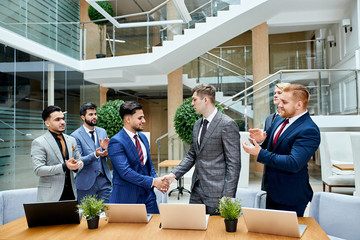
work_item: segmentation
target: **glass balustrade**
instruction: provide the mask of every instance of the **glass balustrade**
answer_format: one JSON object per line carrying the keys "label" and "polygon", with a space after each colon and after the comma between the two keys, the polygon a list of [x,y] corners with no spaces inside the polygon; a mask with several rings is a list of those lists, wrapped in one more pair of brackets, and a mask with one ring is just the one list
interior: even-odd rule
{"label": "glass balustrade", "polygon": [[[183,34],[185,29],[195,27],[195,23],[205,21],[206,17],[213,16],[217,16],[218,11],[223,10],[228,10],[230,4],[240,4],[240,0],[231,0],[191,1],[187,0],[185,3],[192,19],[189,23],[183,24],[167,24],[163,21],[161,25],[151,26],[145,26],[157,21],[179,20],[181,17],[171,2],[165,2],[149,11],[113,17],[120,23],[121,28],[116,28],[110,23],[106,24],[106,27],[102,30],[92,22],[81,22],[82,45],[81,59],[92,59],[96,57],[96,54],[102,52],[106,57],[134,54],[151,53],[154,46],[162,46],[165,40],[173,40],[174,36]],[[137,23],[142,25],[141,27],[133,25]],[[110,1],[115,5],[117,1]]]}
{"label": "glass balustrade", "polygon": [[70,0],[54,1],[45,1],[35,0],[31,1],[23,0],[14,0],[10,1],[0,1],[0,26],[15,33],[34,41],[35,42],[45,46],[76,59],[80,59],[80,5],[78,2]]}
{"label": "glass balustrade", "polygon": [[285,82],[301,84],[307,87],[310,93],[310,97],[307,108],[311,116],[318,115],[350,115],[359,114],[358,93],[358,86],[357,82],[358,75],[358,71],[354,70],[344,70],[333,69],[329,70],[282,70],[255,84],[243,90],[237,94],[221,103],[224,107],[226,112],[230,115],[236,114],[245,121],[245,128],[248,129],[253,127],[264,128],[263,124],[267,116],[271,113],[277,111],[273,103],[273,94],[276,83]]}

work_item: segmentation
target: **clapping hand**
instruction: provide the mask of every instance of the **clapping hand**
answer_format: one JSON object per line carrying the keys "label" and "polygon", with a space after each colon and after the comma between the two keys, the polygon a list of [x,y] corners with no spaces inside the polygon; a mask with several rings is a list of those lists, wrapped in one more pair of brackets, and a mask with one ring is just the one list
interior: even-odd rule
{"label": "clapping hand", "polygon": [[73,158],[72,158],[68,160],[65,160],[66,165],[69,170],[75,170],[79,169],[82,165],[82,163],[80,160],[79,162],[77,161]]}
{"label": "clapping hand", "polygon": [[109,138],[105,138],[103,139],[105,140],[99,139],[99,143],[100,147],[104,150],[107,150],[110,139]]}
{"label": "clapping hand", "polygon": [[101,151],[101,150],[100,146],[99,148],[97,148],[95,153],[97,157],[101,156],[99,157],[104,157],[108,155],[108,151],[106,150]]}
{"label": "clapping hand", "polygon": [[266,138],[266,132],[260,129],[256,128],[254,129],[249,129],[250,137],[252,139],[253,139],[257,142],[263,142]]}

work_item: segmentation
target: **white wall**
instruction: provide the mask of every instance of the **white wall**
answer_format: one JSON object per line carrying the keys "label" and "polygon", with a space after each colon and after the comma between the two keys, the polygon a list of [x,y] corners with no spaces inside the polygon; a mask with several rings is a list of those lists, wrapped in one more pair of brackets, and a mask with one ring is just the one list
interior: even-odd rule
{"label": "white wall", "polygon": [[[359,6],[360,0],[352,1],[345,13],[346,18],[349,18],[352,26],[352,31],[348,30],[346,34],[341,22],[332,25],[326,30],[327,35],[335,35],[336,47],[330,48],[329,43],[326,44],[327,66],[331,69],[355,69],[359,63],[356,59],[356,50],[358,50],[360,45],[359,38],[360,33],[359,28],[360,27],[359,20]],[[356,80],[354,72],[342,72],[329,75],[329,81],[330,87],[329,91],[330,105],[330,113],[335,114],[348,113],[356,111]]]}

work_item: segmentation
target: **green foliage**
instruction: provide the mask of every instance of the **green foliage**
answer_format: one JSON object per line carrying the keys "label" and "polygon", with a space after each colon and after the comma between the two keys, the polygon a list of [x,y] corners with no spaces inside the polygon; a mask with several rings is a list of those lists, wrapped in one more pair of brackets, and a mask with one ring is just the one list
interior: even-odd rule
{"label": "green foliage", "polygon": [[221,216],[225,218],[227,220],[233,220],[238,219],[241,213],[241,200],[239,199],[233,199],[229,197],[222,197],[219,202],[218,211],[219,211]]}
{"label": "green foliage", "polygon": [[124,102],[123,100],[115,100],[111,101],[111,100],[99,107],[97,110],[98,120],[97,126],[101,127],[105,129],[110,139],[113,136],[121,130],[123,126],[123,122],[121,118],[119,113],[120,107]]}
{"label": "green foliage", "polygon": [[107,206],[103,204],[104,199],[99,199],[98,200],[97,195],[88,195],[84,197],[83,197],[81,201],[80,205],[77,205],[79,212],[88,220],[92,219],[100,215],[100,213],[105,212],[108,208]]}
{"label": "green foliage", "polygon": [[[94,21],[95,20],[103,19],[105,17],[101,14],[94,8],[90,5],[88,9],[88,15],[90,19],[90,20]],[[109,2],[105,1],[101,1],[96,3],[105,10],[109,15],[113,16],[114,12],[112,5]],[[100,25],[104,25],[109,22],[107,21],[102,21],[98,22],[95,22],[95,24]]]}
{"label": "green foliage", "polygon": [[[193,127],[196,121],[197,120],[202,117],[201,115],[197,114],[196,113],[192,105],[191,106],[192,99],[191,97],[187,99],[177,108],[174,119],[174,125],[176,132],[181,140],[190,145]],[[216,103],[216,107],[222,112],[223,112],[223,110],[221,106]]]}

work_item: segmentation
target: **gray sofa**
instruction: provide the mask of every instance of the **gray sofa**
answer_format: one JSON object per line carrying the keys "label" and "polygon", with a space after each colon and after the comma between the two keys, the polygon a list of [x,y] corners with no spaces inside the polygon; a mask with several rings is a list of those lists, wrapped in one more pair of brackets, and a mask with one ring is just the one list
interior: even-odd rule
{"label": "gray sofa", "polygon": [[23,207],[23,203],[37,202],[37,188],[29,188],[25,189],[6,190],[0,192],[0,225],[2,225],[22,217],[25,216],[24,208]]}

